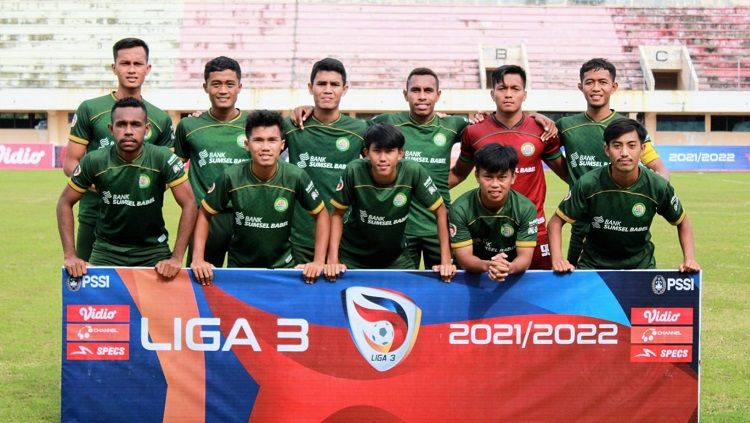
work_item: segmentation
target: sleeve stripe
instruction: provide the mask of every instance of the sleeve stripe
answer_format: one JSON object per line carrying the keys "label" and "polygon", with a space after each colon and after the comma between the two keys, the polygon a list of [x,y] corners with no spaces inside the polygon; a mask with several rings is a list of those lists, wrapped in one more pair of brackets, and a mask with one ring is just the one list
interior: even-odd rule
{"label": "sleeve stripe", "polygon": [[319,214],[323,209],[325,206],[323,201],[321,201],[317,207],[311,211],[309,211],[309,214],[314,216],[315,215]]}
{"label": "sleeve stripe", "polygon": [[686,216],[686,213],[683,209],[683,211],[679,218],[674,222],[670,222],[671,224],[675,226],[679,225],[683,221]]}
{"label": "sleeve stripe", "polygon": [[215,215],[219,213],[219,212],[210,207],[204,198],[202,201],[201,199],[201,206],[209,213],[213,215]]}
{"label": "sleeve stripe", "polygon": [[469,246],[473,244],[473,239],[468,240],[452,243],[450,245],[452,249],[457,249]]}
{"label": "sleeve stripe", "polygon": [[574,224],[576,221],[566,215],[558,208],[557,210],[556,208],[555,214],[557,215],[568,223],[570,224]]}
{"label": "sleeve stripe", "polygon": [[344,205],[340,203],[333,199],[331,199],[330,202],[335,208],[342,210],[348,210],[349,206],[348,205]]}
{"label": "sleeve stripe", "polygon": [[187,174],[183,174],[182,176],[172,181],[168,184],[171,188],[181,184],[185,182],[188,178]]}
{"label": "sleeve stripe", "polygon": [[72,181],[72,179],[71,178],[68,182],[68,185],[74,190],[78,192],[83,194],[84,193],[87,191],[87,188],[84,188],[79,186]]}
{"label": "sleeve stripe", "polygon": [[536,241],[516,241],[516,247],[520,247],[524,248],[529,247],[527,248],[532,248],[536,247],[537,243]]}
{"label": "sleeve stripe", "polygon": [[86,146],[89,144],[89,141],[85,139],[70,134],[68,138],[69,140],[70,141],[75,143],[78,144]]}
{"label": "sleeve stripe", "polygon": [[442,196],[440,196],[427,210],[434,211],[438,208],[444,203]]}

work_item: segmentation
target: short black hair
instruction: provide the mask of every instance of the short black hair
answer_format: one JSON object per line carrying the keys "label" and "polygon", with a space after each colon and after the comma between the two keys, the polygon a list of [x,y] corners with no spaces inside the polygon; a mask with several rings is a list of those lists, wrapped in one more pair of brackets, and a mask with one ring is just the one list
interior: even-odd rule
{"label": "short black hair", "polygon": [[493,89],[498,83],[503,82],[505,76],[511,74],[516,74],[520,76],[523,82],[523,87],[525,90],[527,78],[525,70],[521,67],[516,65],[504,65],[494,70],[491,75],[491,80]]}
{"label": "short black hair", "polygon": [[317,61],[313,66],[310,77],[310,83],[313,83],[316,76],[318,72],[323,71],[331,71],[339,73],[342,76],[343,84],[346,85],[347,81],[346,71],[342,62],[336,59],[330,57]]}
{"label": "short black hair", "polygon": [[116,101],[113,105],[111,109],[111,113],[110,118],[113,123],[114,121],[114,113],[116,109],[121,108],[126,108],[130,107],[143,109],[144,115],[144,120],[148,123],[148,113],[145,105],[142,101],[137,99],[133,97],[126,97]]}
{"label": "short black hair", "polygon": [[645,142],[648,134],[644,126],[636,120],[623,118],[624,119],[619,119],[612,122],[605,128],[603,136],[606,144],[608,144],[612,141],[627,133],[634,131],[636,132],[642,145]]}
{"label": "short black hair", "polygon": [[265,127],[278,126],[281,133],[282,127],[282,117],[280,113],[276,111],[262,110],[256,110],[248,115],[245,127],[246,136],[249,138],[252,130],[257,127]]}
{"label": "short black hair", "polygon": [[241,80],[241,69],[239,63],[235,60],[231,58],[224,56],[220,56],[213,59],[206,63],[204,71],[204,81],[208,81],[209,76],[211,72],[218,72],[226,70],[231,70],[235,72],[237,76],[238,80]]}
{"label": "short black hair", "polygon": [[514,174],[518,161],[518,155],[514,148],[506,145],[492,143],[482,147],[475,153],[474,158],[476,172],[483,170],[491,173],[502,172],[509,170]]}
{"label": "short black hair", "polygon": [[432,69],[424,67],[417,67],[410,72],[407,78],[406,84],[407,90],[409,87],[409,83],[412,76],[419,75],[426,75],[435,77],[437,87],[439,90],[439,79],[436,73]]}
{"label": "short black hair", "polygon": [[612,81],[615,81],[616,75],[616,67],[612,63],[607,60],[603,58],[593,58],[582,65],[579,73],[581,82],[583,81],[585,72],[594,71],[601,69],[607,70],[609,73]]}
{"label": "short black hair", "polygon": [[146,55],[147,62],[149,58],[149,50],[148,46],[145,41],[138,38],[125,38],[116,42],[113,46],[113,53],[114,61],[117,61],[118,52],[123,49],[127,49],[131,48],[140,47],[144,48]]}
{"label": "short black hair", "polygon": [[388,124],[378,123],[368,128],[363,135],[363,145],[365,149],[375,147],[387,149],[394,148],[403,149],[405,143],[405,139],[401,131],[393,125]]}

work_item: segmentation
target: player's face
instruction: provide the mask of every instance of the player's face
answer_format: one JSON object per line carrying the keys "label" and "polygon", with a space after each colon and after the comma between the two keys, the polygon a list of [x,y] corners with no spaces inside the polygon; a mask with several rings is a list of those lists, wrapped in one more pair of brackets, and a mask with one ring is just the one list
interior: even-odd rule
{"label": "player's face", "polygon": [[403,156],[404,150],[400,148],[386,148],[375,146],[371,146],[370,148],[364,150],[364,154],[371,161],[372,174],[377,182],[390,182],[395,179],[396,175],[398,162]]}
{"label": "player's face", "polygon": [[497,83],[491,92],[491,96],[493,101],[496,105],[499,112],[508,114],[515,113],[521,110],[522,105],[526,98],[526,92],[524,86],[523,80],[519,74],[506,74],[501,82]]}
{"label": "player's face", "polygon": [[614,140],[611,141],[605,145],[605,152],[611,160],[613,170],[622,173],[629,173],[636,170],[643,150],[643,145],[640,140],[636,131],[632,131],[622,135]]}
{"label": "player's face", "polygon": [[109,124],[109,128],[116,142],[116,147],[121,155],[128,156],[139,153],[142,149],[145,136],[151,127],[147,121],[145,112],[140,107],[121,107],[114,110],[112,118],[112,123]]}
{"label": "player's face", "polygon": [[490,172],[484,169],[479,169],[475,174],[479,186],[482,203],[488,208],[499,207],[503,205],[506,200],[512,185],[516,178],[515,173],[508,170],[497,172]]}
{"label": "player's face", "polygon": [[349,86],[344,84],[342,75],[334,71],[318,71],[312,83],[308,83],[309,93],[313,96],[315,107],[322,110],[337,110],[342,96],[347,92]]}
{"label": "player's face", "polygon": [[409,80],[407,84],[407,88],[404,92],[404,99],[408,102],[410,110],[410,114],[420,120],[428,120],[433,116],[436,103],[438,102],[441,92],[438,88],[438,82],[434,76],[430,75],[413,75]]}
{"label": "player's face", "polygon": [[144,82],[146,76],[150,72],[151,66],[148,62],[146,56],[146,52],[144,48],[139,46],[139,47],[128,48],[119,50],[115,62],[112,66],[113,73],[118,77],[118,84],[122,87],[130,89],[136,89],[141,87]]}
{"label": "player's face", "polygon": [[242,86],[235,71],[228,69],[227,70],[210,72],[207,80],[203,85],[205,91],[208,95],[213,109],[234,109],[237,99]]}
{"label": "player's face", "polygon": [[609,72],[605,69],[598,69],[585,72],[582,82],[578,84],[578,88],[583,93],[589,107],[597,109],[605,107],[609,107],[610,96],[616,91],[618,86],[617,82],[613,81]]}
{"label": "player's face", "polygon": [[267,167],[275,166],[284,147],[284,141],[281,135],[281,130],[277,125],[271,126],[262,126],[253,128],[246,141],[246,147],[251,156],[254,166]]}

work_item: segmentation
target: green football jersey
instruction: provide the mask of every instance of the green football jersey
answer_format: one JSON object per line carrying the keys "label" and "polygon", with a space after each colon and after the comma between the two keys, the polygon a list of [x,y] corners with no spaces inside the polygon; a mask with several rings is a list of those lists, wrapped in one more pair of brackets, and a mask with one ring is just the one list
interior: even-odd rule
{"label": "green football jersey", "polygon": [[[366,122],[342,114],[339,119],[332,123],[326,125],[312,116],[305,122],[304,131],[292,124],[290,118],[285,118],[283,122],[283,130],[287,148],[289,153],[289,163],[295,164],[309,175],[329,210],[331,207],[329,203],[347,164],[360,157],[362,148],[363,134],[367,126]],[[314,242],[314,222],[311,216],[307,213],[302,212],[299,205],[295,205],[299,212],[295,212],[293,220],[292,243],[312,249]]]}
{"label": "green football jersey", "polygon": [[210,186],[224,171],[228,167],[235,164],[248,162],[250,158],[245,146],[246,137],[245,132],[245,125],[247,118],[247,113],[243,112],[229,121],[219,121],[209,111],[205,111],[198,117],[187,117],[181,120],[175,130],[175,152],[179,157],[190,160],[188,175],[197,203],[201,202]]}
{"label": "green football jersey", "polygon": [[[451,151],[454,144],[460,142],[460,133],[469,123],[465,117],[454,116],[440,117],[436,115],[428,123],[420,124],[411,119],[409,111],[395,113],[381,114],[369,121],[370,124],[385,123],[398,127],[405,137],[404,158],[421,164],[432,178],[446,204],[450,209],[450,195],[448,185],[448,178],[450,167]],[[406,237],[437,237],[436,219],[434,214],[420,204],[416,203],[411,207],[411,217],[408,221],[406,228]]]}
{"label": "green football jersey", "polygon": [[142,155],[130,162],[124,161],[117,153],[116,147],[95,151],[85,155],[70,179],[69,185],[78,192],[85,193],[90,185],[95,185],[99,196],[97,225],[95,231],[97,244],[102,242],[114,247],[147,247],[167,243],[168,235],[163,218],[162,209],[165,186],[174,187],[188,180],[182,161],[167,148],[144,143]]}
{"label": "green football jersey", "polygon": [[285,162],[278,162],[277,172],[266,182],[254,176],[249,163],[241,163],[227,168],[208,191],[201,204],[204,209],[214,215],[226,209],[231,201],[234,215],[234,234],[228,250],[228,263],[230,267],[281,268],[293,267],[296,263],[292,260],[290,239],[292,218],[295,213],[294,203],[299,203],[306,212],[313,215],[320,213],[325,206],[314,183],[306,173],[297,167]]}
{"label": "green football jersey", "polygon": [[468,246],[473,246],[473,255],[484,260],[488,260],[500,253],[504,253],[508,256],[507,260],[512,261],[517,255],[516,247],[524,247],[535,248],[537,238],[537,221],[536,206],[527,198],[515,191],[511,190],[503,207],[495,212],[488,211],[481,202],[478,188],[465,193],[456,200],[450,211],[450,225],[451,247],[455,249]]}
{"label": "green football jersey", "polygon": [[610,166],[606,166],[594,170],[582,176],[556,210],[558,216],[571,224],[580,221],[591,225],[590,231],[585,240],[581,257],[578,263],[579,268],[604,269],[646,269],[655,267],[654,247],[651,241],[650,227],[656,214],[661,215],[673,225],[678,225],[685,218],[685,212],[670,183],[663,178],[652,172],[640,169],[638,180],[630,187],[620,187],[612,179],[609,172]]}
{"label": "green football jersey", "polygon": [[383,186],[376,184],[371,175],[371,162],[365,159],[357,159],[348,165],[331,202],[334,207],[343,210],[352,209],[345,223],[339,251],[339,257],[350,256],[361,263],[368,263],[373,268],[377,268],[387,266],[401,255],[406,245],[405,228],[412,203],[420,203],[429,210],[436,210],[444,201],[433,181],[433,179],[422,166],[415,162],[407,160],[398,161],[396,179],[391,185]]}
{"label": "green football jersey", "polygon": [[[107,148],[114,145],[114,139],[107,126],[111,123],[111,108],[117,100],[113,92],[103,96],[83,101],[74,114],[69,135],[69,141],[86,146],[86,154],[97,150]],[[168,147],[173,147],[172,121],[167,113],[144,100],[146,106],[148,118],[151,127],[144,139],[145,143]],[[97,213],[96,206],[99,202],[98,196],[92,192],[87,192],[79,203],[78,220],[95,225]]]}

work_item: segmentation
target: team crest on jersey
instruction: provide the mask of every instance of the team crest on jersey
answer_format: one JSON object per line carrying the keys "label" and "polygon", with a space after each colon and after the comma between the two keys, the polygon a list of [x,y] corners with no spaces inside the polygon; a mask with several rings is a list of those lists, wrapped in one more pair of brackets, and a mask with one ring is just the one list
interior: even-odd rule
{"label": "team crest on jersey", "polygon": [[288,209],[288,201],[284,198],[282,197],[278,197],[274,202],[274,209],[279,212],[282,212]]}
{"label": "team crest on jersey", "polygon": [[246,145],[247,138],[245,134],[241,134],[237,136],[236,140],[237,144],[239,147],[244,149]]}
{"label": "team crest on jersey", "polygon": [[343,152],[348,150],[350,147],[350,142],[348,138],[346,137],[341,137],[336,140],[335,145],[337,149],[338,150]]}
{"label": "team crest on jersey", "polygon": [[394,206],[399,207],[403,206],[407,201],[407,197],[406,195],[402,193],[398,193],[394,198],[393,203]]}
{"label": "team crest on jersey", "polygon": [[449,223],[449,231],[450,237],[455,237],[457,233],[457,229],[456,225],[451,223],[450,225]]}
{"label": "team crest on jersey", "polygon": [[644,204],[642,203],[636,203],[632,208],[632,214],[636,217],[640,217],[644,215],[645,213],[646,208]]}
{"label": "team crest on jersey", "polygon": [[441,147],[445,145],[447,141],[447,139],[445,135],[441,133],[437,133],[433,138],[433,140],[434,144]]}
{"label": "team crest on jersey", "polygon": [[350,333],[357,349],[368,364],[378,371],[383,372],[390,370],[406,359],[415,344],[421,320],[421,310],[412,299],[402,293],[387,289],[354,286],[343,290],[344,310],[348,318]]}
{"label": "team crest on jersey", "polygon": [[533,155],[535,151],[535,147],[533,143],[529,142],[522,144],[520,150],[523,155],[528,157]]}
{"label": "team crest on jersey", "polygon": [[501,226],[500,231],[501,235],[507,238],[513,236],[515,232],[515,231],[512,225],[506,223]]}
{"label": "team crest on jersey", "polygon": [[139,177],[138,184],[141,189],[145,189],[145,188],[149,187],[151,182],[149,176],[142,173]]}

